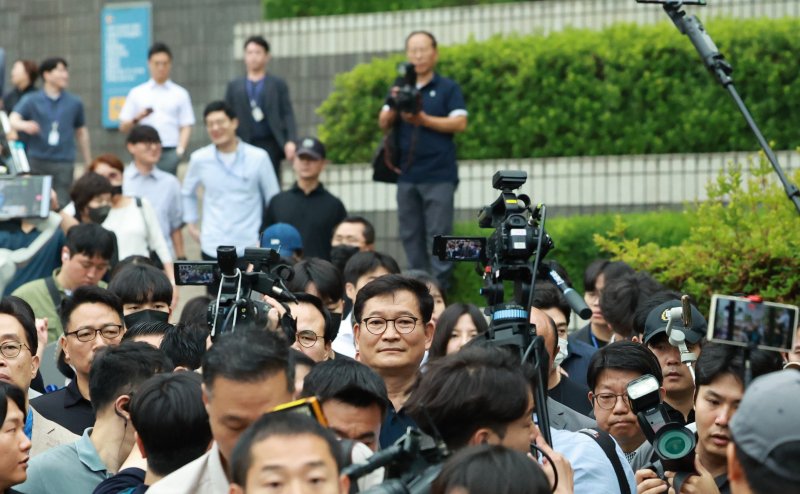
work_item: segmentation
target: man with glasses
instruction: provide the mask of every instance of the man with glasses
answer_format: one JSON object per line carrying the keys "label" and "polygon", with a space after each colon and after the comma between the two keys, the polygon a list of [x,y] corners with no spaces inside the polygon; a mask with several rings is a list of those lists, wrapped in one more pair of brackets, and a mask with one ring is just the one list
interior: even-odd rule
{"label": "man with glasses", "polygon": [[126,140],[127,149],[133,160],[124,170],[122,191],[124,195],[144,198],[149,201],[156,213],[163,236],[174,257],[178,259],[185,259],[185,253],[182,232],[183,225],[182,200],[180,192],[180,182],[176,176],[156,167],[162,155],[162,145],[160,137],[156,129],[148,125],[138,125],[131,130]]}
{"label": "man with glasses", "polygon": [[64,333],[58,340],[64,352],[65,361],[74,369],[75,376],[66,387],[32,400],[31,405],[38,414],[78,435],[82,435],[85,429],[92,426],[95,420],[95,412],[90,401],[89,376],[95,354],[104,347],[119,345],[124,332],[122,303],[118,297],[105,289],[94,286],[83,286],[76,289],[71,296],[66,298],[61,307],[61,315]]}
{"label": "man with glasses", "polygon": [[23,285],[11,294],[26,301],[32,308],[37,319],[47,319],[48,329],[48,341],[53,342],[59,337],[63,330],[58,310],[62,300],[81,285],[98,285],[104,287],[105,283],[101,281],[109,267],[109,262],[115,252],[116,240],[113,233],[94,223],[83,223],[71,228],[66,237],[66,243],[61,252],[61,267],[55,270],[52,276],[32,281]]}
{"label": "man with glasses", "polygon": [[[660,387],[663,383],[661,367],[655,356],[646,348],[640,344],[626,341],[622,341],[609,344],[599,349],[593,356],[589,365],[587,379],[590,390],[588,398],[592,404],[598,427],[612,435],[621,448],[629,462],[633,459],[636,449],[646,441],[644,434],[640,427],[637,417],[631,410],[627,394],[627,387],[630,382],[644,375],[650,374],[656,378]],[[660,391],[662,400],[665,392],[662,386]]]}
{"label": "man with glasses", "polygon": [[390,274],[377,278],[360,289],[355,299],[353,314],[355,342],[360,361],[372,369],[385,381],[390,404],[380,434],[381,449],[388,447],[404,434],[407,427],[415,425],[414,421],[404,413],[403,407],[410,394],[410,390],[417,376],[423,357],[431,342],[434,328],[431,319],[433,308],[433,299],[424,283],[401,275]]}
{"label": "man with glasses", "polygon": [[295,293],[298,302],[289,304],[292,316],[296,322],[296,339],[292,347],[306,355],[317,363],[330,358],[334,327],[331,320],[330,314],[318,297],[304,293]]}
{"label": "man with glasses", "polygon": [[25,425],[25,433],[30,439],[32,424],[28,410],[28,395],[31,381],[35,376],[39,367],[39,357],[37,356],[38,342],[34,316],[30,306],[17,297],[10,296],[0,300],[0,381],[14,384],[25,392],[27,419]]}

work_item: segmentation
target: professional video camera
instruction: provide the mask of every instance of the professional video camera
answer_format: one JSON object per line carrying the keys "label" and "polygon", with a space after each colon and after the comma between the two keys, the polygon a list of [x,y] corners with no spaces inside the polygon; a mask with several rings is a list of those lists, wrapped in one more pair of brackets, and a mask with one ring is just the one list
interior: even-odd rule
{"label": "professional video camera", "polygon": [[[267,314],[272,306],[258,300],[250,299],[253,291],[270,296],[282,303],[297,300],[286,287],[285,282],[291,280],[293,273],[292,267],[280,263],[280,258],[276,250],[259,248],[246,248],[242,260],[252,265],[252,271],[243,272],[237,267],[238,257],[234,246],[218,246],[217,251],[217,261],[179,261],[174,264],[176,285],[198,285],[207,286],[219,281],[218,297],[208,305],[207,318],[213,340],[223,333],[247,327],[264,328],[268,322]],[[287,310],[280,323],[290,343],[295,342],[296,330],[289,308],[284,306]]]}
{"label": "professional video camera", "polygon": [[676,492],[680,492],[680,485],[691,475],[696,474],[694,463],[696,441],[695,434],[682,424],[671,419],[666,407],[661,400],[659,382],[653,375],[647,374],[630,382],[627,387],[627,392],[631,409],[636,414],[641,428],[647,439],[653,446],[657,460],[644,467],[651,469],[657,473],[659,477],[665,480],[665,471],[677,472],[673,482]]}
{"label": "professional video camera", "polygon": [[408,428],[407,433],[391,446],[376,453],[369,458],[367,463],[350,465],[344,469],[342,473],[348,476],[352,482],[365,475],[381,467],[386,467],[386,476],[388,480],[363,492],[363,494],[425,494],[429,492],[431,484],[439,474],[442,464],[449,454],[447,447],[441,439],[436,440],[414,428]]}
{"label": "professional video camera", "polygon": [[[540,262],[555,245],[545,230],[546,207],[542,204],[533,208],[527,195],[513,193],[526,182],[527,174],[523,171],[497,171],[492,180],[493,187],[501,191],[499,197],[491,204],[481,209],[478,216],[478,225],[483,228],[495,228],[489,238],[435,236],[433,253],[443,260],[464,261],[476,261],[478,270],[485,280],[481,292],[487,302],[487,314],[491,316],[491,323],[485,337],[492,345],[517,347],[523,362],[531,362],[537,371],[537,390],[536,403],[546,404],[547,363],[548,357],[542,341],[528,321],[535,280],[543,278],[553,281],[564,293],[573,310],[587,318],[591,312],[579,294],[568,286],[557,273]],[[537,412],[540,428],[546,441],[551,444],[547,406],[538,406]],[[514,285],[513,303],[504,303],[504,281],[512,281]]]}
{"label": "professional video camera", "polygon": [[416,86],[417,76],[414,65],[410,63],[402,63],[398,65],[398,72],[401,80],[401,84],[395,96],[389,98],[389,105],[398,111],[416,114],[422,109],[422,94]]}

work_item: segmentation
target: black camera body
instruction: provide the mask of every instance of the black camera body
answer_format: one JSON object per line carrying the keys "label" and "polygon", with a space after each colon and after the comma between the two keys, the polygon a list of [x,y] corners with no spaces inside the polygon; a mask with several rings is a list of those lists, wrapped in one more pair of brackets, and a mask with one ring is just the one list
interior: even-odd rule
{"label": "black camera body", "polygon": [[664,480],[664,471],[672,471],[685,476],[695,473],[694,463],[696,442],[695,434],[680,423],[673,421],[670,417],[665,406],[661,401],[659,384],[654,376],[647,374],[630,382],[627,387],[627,391],[631,409],[637,416],[642,431],[653,446],[657,461],[645,467],[653,470]]}
{"label": "black camera body", "polygon": [[401,78],[401,83],[395,96],[390,99],[390,106],[400,112],[415,114],[419,113],[422,109],[422,94],[416,86],[417,77],[414,65],[410,63],[403,63],[398,66],[398,72]]}
{"label": "black camera body", "polygon": [[[217,281],[219,285],[217,297],[207,307],[207,321],[211,329],[211,337],[214,341],[220,334],[241,329],[266,327],[271,306],[259,300],[251,299],[252,292],[267,294],[281,302],[295,299],[285,287],[285,282],[291,280],[293,273],[291,267],[280,263],[280,257],[274,249],[246,248],[242,260],[253,266],[252,271],[242,272],[237,266],[239,260],[235,246],[218,246],[217,251],[217,262],[175,262],[175,278],[178,285],[211,285]],[[286,325],[292,319],[285,317],[281,322],[285,333],[291,345],[294,341],[296,329]]]}

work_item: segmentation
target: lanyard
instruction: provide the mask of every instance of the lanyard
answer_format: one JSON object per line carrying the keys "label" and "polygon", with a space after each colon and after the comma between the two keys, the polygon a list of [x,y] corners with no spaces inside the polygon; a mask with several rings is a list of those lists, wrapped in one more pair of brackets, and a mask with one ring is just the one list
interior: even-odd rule
{"label": "lanyard", "polygon": [[51,120],[54,127],[57,127],[61,111],[62,110],[61,105],[57,104],[61,101],[63,94],[56,99],[52,99],[43,92],[42,95],[44,99],[50,103],[50,110]]}
{"label": "lanyard", "polygon": [[265,79],[263,78],[258,81],[254,82],[248,79],[246,82],[246,89],[248,97],[251,107],[257,106],[256,99],[261,92],[263,88]]}
{"label": "lanyard", "polygon": [[591,330],[591,328],[590,327],[589,332],[590,336],[594,347],[599,349],[600,347],[599,343],[597,339]]}
{"label": "lanyard", "polygon": [[237,178],[243,179],[245,178],[237,174],[235,169],[237,164],[243,156],[243,150],[241,145],[238,145],[235,153],[235,157],[233,162],[229,167],[222,159],[219,151],[216,147],[214,151],[216,160],[225,172]]}

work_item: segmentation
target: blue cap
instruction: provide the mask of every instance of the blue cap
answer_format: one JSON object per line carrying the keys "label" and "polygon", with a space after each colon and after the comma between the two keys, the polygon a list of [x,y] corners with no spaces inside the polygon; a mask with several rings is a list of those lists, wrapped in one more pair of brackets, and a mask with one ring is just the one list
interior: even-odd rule
{"label": "blue cap", "polygon": [[293,254],[297,251],[303,249],[302,239],[298,230],[292,225],[285,223],[277,223],[270,226],[262,233],[261,240],[261,247],[275,249],[282,257],[287,257]]}

